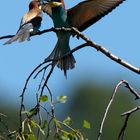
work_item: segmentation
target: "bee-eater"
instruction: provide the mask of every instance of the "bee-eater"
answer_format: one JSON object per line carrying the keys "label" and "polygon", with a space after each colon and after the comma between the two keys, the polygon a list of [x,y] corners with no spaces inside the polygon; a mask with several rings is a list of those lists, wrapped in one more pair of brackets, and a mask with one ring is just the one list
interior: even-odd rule
{"label": "bee-eater", "polygon": [[30,2],[29,6],[29,10],[22,18],[21,23],[20,21],[20,26],[15,36],[13,37],[5,43],[4,42],[4,46],[6,44],[10,44],[15,41],[17,41],[22,42],[26,40],[30,40],[30,34],[35,34],[39,29],[41,25],[42,17],[42,10],[40,9],[38,0],[34,0]]}
{"label": "bee-eater", "polygon": [[[83,31],[84,30],[96,22],[104,16],[108,14],[110,12],[125,0],[86,0],[82,2],[81,2],[72,8],[67,10],[65,8],[64,1],[62,0],[40,0],[40,2],[44,2],[43,3],[41,7],[44,12],[48,14],[52,18],[54,25],[54,27],[74,27],[78,29],[79,31]],[[53,51],[48,58],[54,59],[58,59],[63,57],[66,54],[70,52],[69,42],[70,36],[73,34],[69,32],[56,32],[58,39],[57,43]],[[66,75],[66,71],[69,69],[75,68],[74,67],[76,62],[72,54],[69,55],[69,56],[63,59],[58,60],[56,64],[62,70],[64,70],[64,74]]]}

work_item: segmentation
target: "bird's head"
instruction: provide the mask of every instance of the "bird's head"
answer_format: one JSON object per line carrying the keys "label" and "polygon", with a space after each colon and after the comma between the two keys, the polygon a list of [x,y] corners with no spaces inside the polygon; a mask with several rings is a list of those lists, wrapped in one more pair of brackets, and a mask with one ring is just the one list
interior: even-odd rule
{"label": "bird's head", "polygon": [[40,0],[40,6],[39,6],[43,11],[44,12],[51,16],[52,14],[52,8],[56,8],[60,6],[64,5],[62,0]]}
{"label": "bird's head", "polygon": [[36,9],[37,8],[38,10],[39,6],[39,1],[38,0],[34,0],[30,2],[29,6],[29,10]]}

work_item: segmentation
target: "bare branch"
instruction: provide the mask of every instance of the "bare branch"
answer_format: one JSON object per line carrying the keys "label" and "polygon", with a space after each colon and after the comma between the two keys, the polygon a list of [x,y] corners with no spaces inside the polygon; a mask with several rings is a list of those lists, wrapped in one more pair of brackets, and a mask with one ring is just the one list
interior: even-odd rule
{"label": "bare branch", "polygon": [[129,118],[132,114],[140,109],[140,106],[138,106],[128,111],[123,113],[123,114],[120,115],[122,116],[126,116],[125,119],[123,126],[120,131],[118,138],[118,140],[123,140],[126,129],[128,124]]}
{"label": "bare branch", "polygon": [[5,138],[0,135],[0,140],[6,140],[6,138]]}
{"label": "bare branch", "polygon": [[87,42],[88,46],[90,46],[96,49],[101,52],[108,57],[114,61],[129,69],[130,70],[131,70],[136,73],[139,74],[140,74],[140,69],[132,65],[120,58],[116,56],[110,52],[105,48],[95,43],[88,38],[83,34],[76,29],[77,28],[72,28],[72,29],[75,33],[77,35],[81,38],[86,42]]}
{"label": "bare branch", "polygon": [[124,124],[119,134],[118,139],[119,140],[123,140],[125,135],[126,130],[128,123],[128,119],[129,121],[130,114],[126,116]]}
{"label": "bare branch", "polygon": [[15,35],[8,35],[0,37],[0,40],[10,38],[11,38]]}
{"label": "bare branch", "polygon": [[[22,129],[22,114],[23,108],[25,111],[24,106],[24,102],[23,104],[24,100],[24,95],[27,88],[28,83],[33,74],[37,71],[35,70],[37,70],[46,62],[42,62],[44,63],[39,64],[31,73],[26,80],[22,93],[20,96],[21,98],[21,103],[20,110],[19,115],[20,113],[19,117],[20,115],[20,126],[21,128],[19,129]],[[22,132],[22,130],[19,131]]]}
{"label": "bare branch", "polygon": [[129,114],[131,114],[135,112],[140,109],[140,106],[138,106],[128,111],[123,113],[122,115],[121,113],[121,116],[125,116]]}
{"label": "bare branch", "polygon": [[[86,46],[90,46],[96,49],[101,52],[112,60],[118,63],[132,71],[138,74],[140,74],[140,69],[136,67],[125,61],[117,56],[116,56],[110,52],[105,48],[95,43],[91,40],[89,39],[83,34],[75,28],[74,27],[72,28],[52,28],[37,32],[36,34],[30,35],[32,36],[39,35],[49,32],[54,31],[52,32],[57,32],[62,31],[71,32],[81,38],[86,42],[84,45],[77,48],[76,48],[69,53],[72,53]],[[4,36],[0,37],[0,39],[10,38],[14,35],[7,35],[9,36]]]}
{"label": "bare branch", "polygon": [[42,87],[40,96],[44,95],[43,94],[44,89],[47,84],[48,81],[52,73],[55,66],[55,65],[52,64],[51,67],[51,69],[45,80],[45,81]]}
{"label": "bare branch", "polygon": [[107,116],[108,113],[112,103],[114,100],[114,98],[116,94],[119,87],[123,84],[125,84],[125,87],[129,89],[130,93],[132,93],[135,97],[135,99],[140,99],[140,97],[137,92],[133,90],[133,88],[129,85],[127,81],[123,80],[121,80],[117,85],[114,90],[112,95],[107,106],[105,110],[105,112],[103,116],[103,118],[101,122],[99,131],[97,139],[98,140],[102,139],[101,138],[102,133],[105,120],[106,120]]}
{"label": "bare branch", "polygon": [[[79,140],[84,140],[83,136],[80,132],[80,131],[74,129],[65,123],[60,121],[58,121],[58,123],[64,126],[68,129],[69,129],[73,132],[78,136]],[[58,130],[63,132],[63,130],[59,128],[60,129]]]}
{"label": "bare branch", "polygon": [[[7,135],[11,133],[11,132],[7,124],[3,119],[4,116],[4,118],[7,117],[5,114],[0,113],[0,124],[2,124],[2,125],[7,132],[8,132]],[[5,138],[0,135],[0,140],[2,139],[3,140],[7,140]]]}
{"label": "bare branch", "polygon": [[[31,33],[30,37],[38,35],[41,35],[48,32],[55,31],[55,29],[53,28],[49,28],[51,29],[47,29],[40,31],[36,32],[38,33],[32,34]],[[2,36],[1,35],[0,40],[10,38],[11,38],[15,35],[5,35],[7,36]]]}

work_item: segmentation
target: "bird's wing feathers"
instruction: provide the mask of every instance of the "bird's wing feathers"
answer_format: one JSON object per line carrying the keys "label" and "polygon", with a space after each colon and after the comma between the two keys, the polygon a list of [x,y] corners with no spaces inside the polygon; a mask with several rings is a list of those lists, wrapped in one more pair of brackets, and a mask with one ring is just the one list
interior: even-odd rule
{"label": "bird's wing feathers", "polygon": [[42,4],[42,8],[43,12],[47,13],[49,16],[52,16],[52,9],[49,4]]}
{"label": "bird's wing feathers", "polygon": [[29,11],[25,14],[21,20],[20,26],[15,36],[13,37],[4,44],[11,44],[13,42],[18,40],[19,42],[23,42],[23,41],[31,39],[30,38],[30,33],[34,34],[35,33],[37,32],[41,24],[42,18],[42,12],[39,7],[38,5],[38,1],[37,0],[33,0],[29,5]]}
{"label": "bird's wing feathers", "polygon": [[21,25],[20,31],[19,29],[15,36],[11,38],[11,39],[4,43],[4,45],[8,44],[12,44],[11,43],[18,40],[19,42],[23,42],[23,41],[31,39],[30,38],[30,33],[33,29],[33,25],[31,23],[27,23],[29,24],[26,24],[22,26]]}
{"label": "bird's wing feathers", "polygon": [[16,35],[6,42],[5,41],[4,45],[8,44],[12,44],[11,43],[18,40],[19,42],[23,42],[23,41],[31,39],[30,38],[30,32],[33,32],[34,30],[33,24],[38,24],[39,21],[40,23],[42,19],[41,17],[41,13],[42,12],[38,11],[31,10],[30,12],[26,13],[23,17],[21,21],[19,30],[17,31]]}
{"label": "bird's wing feathers", "polygon": [[87,0],[85,1],[80,3],[74,7],[68,10],[68,16],[71,26],[75,27],[81,31],[82,31],[97,21],[110,12],[121,3],[126,0]]}
{"label": "bird's wing feathers", "polygon": [[36,17],[38,17],[42,18],[42,14],[40,10],[31,10],[31,11],[25,14],[22,18],[20,25],[21,26],[24,24],[28,23],[33,19]]}
{"label": "bird's wing feathers", "polygon": [[21,42],[26,41],[24,40],[29,40],[30,38],[30,32],[34,31],[33,30],[33,25],[30,23],[26,23],[28,24],[23,25],[17,33],[16,36],[18,36],[18,41]]}

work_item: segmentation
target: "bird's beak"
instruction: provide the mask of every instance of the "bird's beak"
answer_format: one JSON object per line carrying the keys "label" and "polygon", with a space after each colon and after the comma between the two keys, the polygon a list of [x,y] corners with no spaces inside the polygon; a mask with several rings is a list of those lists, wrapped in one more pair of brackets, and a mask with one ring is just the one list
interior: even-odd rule
{"label": "bird's beak", "polygon": [[45,5],[46,4],[50,6],[51,8],[56,7],[58,7],[62,5],[62,3],[61,2],[57,2],[49,0],[40,0],[39,3],[39,5],[43,5],[44,4]]}
{"label": "bird's beak", "polygon": [[39,9],[42,10],[42,6],[40,5],[39,4]]}
{"label": "bird's beak", "polygon": [[39,9],[43,10],[43,12],[44,12],[51,16],[52,14],[52,8],[58,7],[64,4],[60,3],[62,2],[57,2],[51,1],[47,0],[49,1],[44,0],[46,1],[41,1],[39,4]]}
{"label": "bird's beak", "polygon": [[62,3],[60,2],[48,2],[49,6],[52,8],[58,7],[62,5]]}
{"label": "bird's beak", "polygon": [[39,9],[42,10],[42,7],[43,5],[47,5],[51,8],[53,8],[61,6],[63,4],[60,2],[48,1],[49,2],[46,1],[42,1],[44,2],[40,2],[39,5]]}

